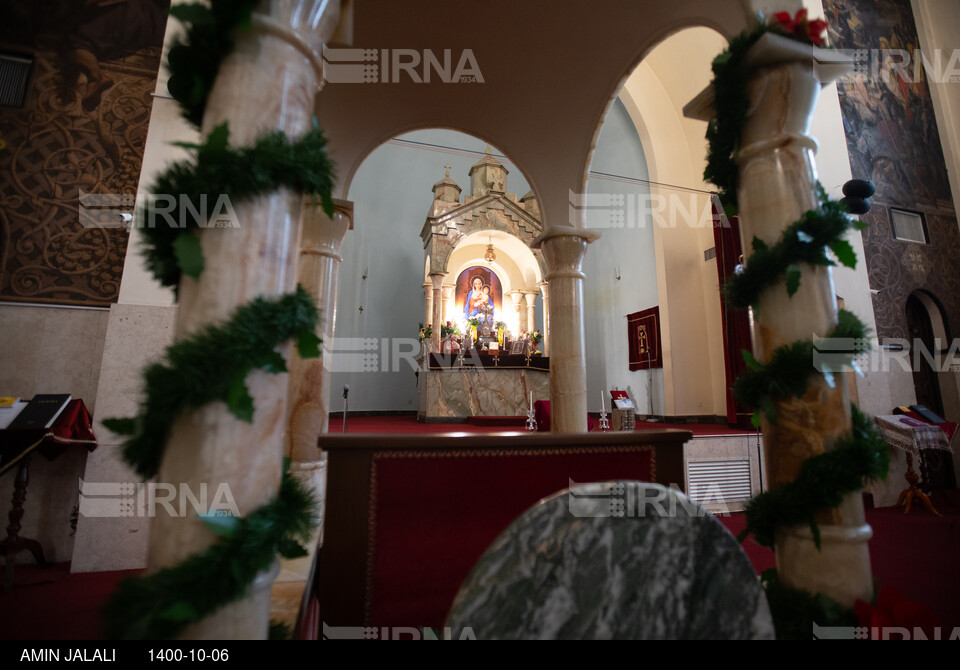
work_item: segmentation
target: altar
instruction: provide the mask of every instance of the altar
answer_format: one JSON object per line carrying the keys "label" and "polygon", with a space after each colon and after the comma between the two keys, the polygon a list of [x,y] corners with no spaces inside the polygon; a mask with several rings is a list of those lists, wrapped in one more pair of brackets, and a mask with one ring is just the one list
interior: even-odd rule
{"label": "altar", "polygon": [[421,421],[434,422],[463,420],[473,416],[525,416],[533,402],[550,399],[549,359],[541,356],[528,357],[521,355],[492,356],[479,354],[474,356],[444,355],[430,355],[429,367],[425,370],[423,386],[420,393],[419,417]]}
{"label": "altar", "polygon": [[422,421],[458,421],[474,416],[524,416],[534,401],[550,399],[548,292],[543,254],[529,245],[542,233],[539,205],[532,191],[521,197],[507,191],[507,169],[491,152],[489,145],[485,154],[469,171],[471,190],[461,201],[461,189],[451,177],[449,165],[443,178],[433,186],[434,199],[421,232],[424,248],[425,321],[421,325],[422,352],[418,377],[419,417]]}

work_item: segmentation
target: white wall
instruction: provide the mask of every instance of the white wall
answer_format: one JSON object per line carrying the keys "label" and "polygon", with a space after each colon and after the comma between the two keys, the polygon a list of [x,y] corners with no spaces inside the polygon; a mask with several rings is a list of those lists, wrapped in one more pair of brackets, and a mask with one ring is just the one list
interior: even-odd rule
{"label": "white wall", "polygon": [[[587,188],[589,208],[586,213],[586,226],[601,233],[600,239],[589,246],[584,261],[584,298],[587,380],[587,403],[591,411],[600,411],[601,392],[608,412],[610,407],[608,390],[615,388],[628,390],[640,413],[663,414],[663,368],[630,372],[626,315],[658,305],[657,273],[653,230],[648,212],[638,212],[636,217],[628,215],[628,203],[650,195],[649,185],[635,180],[649,180],[649,173],[643,147],[635,126],[622,102],[617,98],[606,116],[591,163],[591,175]],[[622,227],[611,227],[610,214],[619,211],[625,214]],[[606,209],[600,204],[607,197],[611,198]],[[615,276],[618,268],[620,279]]]}

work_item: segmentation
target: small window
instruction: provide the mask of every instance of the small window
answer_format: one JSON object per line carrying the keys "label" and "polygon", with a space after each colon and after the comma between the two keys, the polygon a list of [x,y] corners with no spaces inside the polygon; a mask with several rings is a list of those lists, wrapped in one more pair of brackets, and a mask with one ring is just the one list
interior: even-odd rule
{"label": "small window", "polygon": [[899,240],[907,241],[924,244],[929,244],[929,238],[924,218],[921,213],[892,208],[891,207],[890,211],[894,237]]}

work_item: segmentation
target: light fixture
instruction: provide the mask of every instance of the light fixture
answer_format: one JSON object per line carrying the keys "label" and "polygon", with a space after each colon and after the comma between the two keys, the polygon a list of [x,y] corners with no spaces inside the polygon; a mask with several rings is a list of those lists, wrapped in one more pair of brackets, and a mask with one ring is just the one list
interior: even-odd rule
{"label": "light fixture", "polygon": [[496,260],[496,256],[492,242],[492,236],[490,242],[487,246],[486,251],[484,255],[484,260],[489,263],[491,263]]}

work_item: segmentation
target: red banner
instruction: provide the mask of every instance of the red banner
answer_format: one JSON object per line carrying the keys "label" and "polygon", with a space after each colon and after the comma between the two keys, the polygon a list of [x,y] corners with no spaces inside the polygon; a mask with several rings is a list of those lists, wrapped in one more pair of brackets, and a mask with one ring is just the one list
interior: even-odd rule
{"label": "red banner", "polygon": [[662,360],[659,313],[659,306],[628,315],[629,370],[633,371],[652,368],[659,368],[663,366]]}

